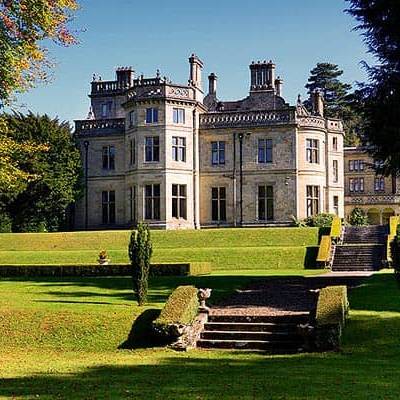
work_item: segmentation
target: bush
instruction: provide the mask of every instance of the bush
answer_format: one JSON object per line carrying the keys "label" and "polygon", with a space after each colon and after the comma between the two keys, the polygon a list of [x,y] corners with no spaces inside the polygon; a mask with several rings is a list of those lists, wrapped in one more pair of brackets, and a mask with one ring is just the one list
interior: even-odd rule
{"label": "bush", "polygon": [[147,225],[140,222],[136,231],[132,231],[129,246],[129,257],[131,261],[132,269],[133,288],[139,305],[143,305],[147,301],[148,281],[150,270],[150,261],[152,253],[152,244],[150,235],[150,231]]}
{"label": "bush", "polygon": [[194,320],[197,315],[199,305],[197,289],[193,286],[178,286],[172,293],[168,299],[159,317],[155,320],[153,325],[157,332],[165,336],[170,337],[173,341],[173,330],[170,328],[174,325],[190,325]]}
{"label": "bush", "polygon": [[347,296],[347,286],[330,286],[320,290],[317,304],[316,317],[316,332],[315,343],[316,349],[321,351],[328,350],[336,350],[340,347],[342,332],[349,310],[349,306]]}
{"label": "bush", "polygon": [[343,326],[348,313],[349,307],[347,296],[347,286],[330,286],[320,290],[317,306],[316,319],[317,326],[330,325],[339,323]]}
{"label": "bush", "polygon": [[320,214],[316,214],[318,215],[308,217],[302,221],[297,220],[293,220],[296,225],[297,226],[320,227],[318,228],[330,227],[332,224],[333,218],[336,216],[333,214],[322,213]]}
{"label": "bush", "polygon": [[368,225],[368,217],[364,211],[360,208],[356,207],[352,211],[349,217],[349,221],[350,225],[357,226],[363,226]]}
{"label": "bush", "polygon": [[4,212],[0,212],[0,233],[8,233],[12,232],[12,222],[11,218],[9,214]]}

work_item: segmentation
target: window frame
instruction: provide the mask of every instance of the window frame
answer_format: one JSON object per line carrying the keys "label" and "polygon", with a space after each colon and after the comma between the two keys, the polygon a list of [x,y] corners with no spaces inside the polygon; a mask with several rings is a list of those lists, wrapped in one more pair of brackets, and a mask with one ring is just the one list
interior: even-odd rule
{"label": "window frame", "polygon": [[[144,220],[152,220],[159,221],[161,218],[161,184],[157,183],[150,183],[144,185]],[[147,190],[150,189],[150,191]]]}
{"label": "window frame", "polygon": [[145,163],[155,163],[160,162],[160,137],[158,136],[147,136],[143,139],[145,140],[144,151],[144,157]]}
{"label": "window frame", "polygon": [[306,138],[306,161],[311,164],[320,164],[320,148],[319,139],[310,138]]}
{"label": "window frame", "polygon": [[273,162],[273,140],[270,138],[259,138],[258,141],[258,149],[257,156],[258,160],[257,160],[259,164],[268,164]]}
{"label": "window frame", "polygon": [[211,144],[211,161],[212,165],[225,165],[226,160],[225,155],[226,142],[224,141],[212,141]]}
{"label": "window frame", "polygon": [[102,191],[102,199],[101,197],[102,205],[102,224],[105,225],[114,225],[116,222],[116,199],[115,190],[105,190],[107,191]]}
{"label": "window frame", "polygon": [[107,146],[102,146],[102,169],[104,170],[111,171],[115,170],[115,158],[116,153],[114,145],[105,145]]}
{"label": "window frame", "polygon": [[306,205],[307,217],[312,217],[310,216],[318,215],[320,211],[320,193],[321,195],[320,187],[316,185],[306,185]]}
{"label": "window frame", "polygon": [[[274,220],[274,189],[273,185],[269,185],[265,184],[266,185],[258,185],[257,190],[257,220],[265,222]],[[264,218],[261,217],[260,209],[263,209]],[[263,189],[264,194],[260,193],[260,189]],[[259,206],[262,205],[262,207]]]}
{"label": "window frame", "polygon": [[211,218],[212,222],[216,223],[227,222],[226,209],[226,186],[219,186],[217,187],[211,187]]}
{"label": "window frame", "polygon": [[145,123],[148,124],[154,124],[159,122],[159,112],[158,108],[154,107],[148,107],[150,108],[146,108],[145,119]]}
{"label": "window frame", "polygon": [[173,109],[173,123],[175,124],[184,125],[185,123],[185,108],[175,107]]}
{"label": "window frame", "polygon": [[171,199],[171,206],[172,204],[171,214],[172,218],[178,219],[182,219],[187,220],[187,184],[172,184]]}
{"label": "window frame", "polygon": [[332,159],[333,178],[333,183],[338,183],[339,181],[339,165],[338,160],[334,159],[333,161]]}
{"label": "window frame", "polygon": [[178,136],[173,136],[172,139],[172,160],[178,162],[186,162],[186,137]]}

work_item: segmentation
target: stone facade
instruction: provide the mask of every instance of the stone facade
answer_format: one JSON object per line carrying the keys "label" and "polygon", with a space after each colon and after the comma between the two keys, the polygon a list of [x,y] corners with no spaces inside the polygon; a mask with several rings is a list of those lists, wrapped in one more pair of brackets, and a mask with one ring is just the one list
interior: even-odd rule
{"label": "stone facade", "polygon": [[345,212],[346,216],[350,215],[353,209],[357,207],[362,209],[368,214],[370,224],[384,224],[388,222],[390,216],[400,214],[400,189],[398,177],[386,177],[376,171],[379,169],[379,163],[370,155],[369,148],[360,146],[362,147],[351,147],[345,148],[344,154],[345,158]]}
{"label": "stone facade", "polygon": [[321,212],[329,212],[344,217],[343,130],[341,121],[324,118],[323,101],[317,92],[313,99],[313,112],[308,112],[299,99],[295,106],[290,106],[282,97],[283,80],[275,77],[275,65],[271,62],[253,62],[250,66],[250,94],[242,100],[225,102],[218,99],[216,74],[209,74],[209,92],[204,98],[201,79],[203,63],[193,54],[189,59],[190,71],[188,85],[177,85],[158,75],[154,78],[135,77],[131,68],[118,68],[116,81],[104,81],[94,78],[91,87],[91,110],[86,120],[76,121],[75,135],[82,152],[85,169],[85,196],[76,206],[76,229],[100,229],[132,226],[138,221],[144,220],[154,227],[169,229],[217,226],[258,226],[285,224],[290,222],[293,216],[299,219]]}

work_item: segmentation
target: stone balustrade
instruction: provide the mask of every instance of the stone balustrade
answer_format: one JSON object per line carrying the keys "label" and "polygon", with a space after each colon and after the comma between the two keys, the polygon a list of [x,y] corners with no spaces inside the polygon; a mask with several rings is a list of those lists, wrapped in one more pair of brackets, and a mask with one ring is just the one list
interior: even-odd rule
{"label": "stone balustrade", "polygon": [[200,128],[214,128],[235,127],[261,125],[270,125],[283,123],[286,124],[291,122],[295,122],[295,114],[294,110],[274,110],[270,111],[260,111],[238,112],[225,112],[200,115]]}
{"label": "stone balustrade", "polygon": [[124,133],[125,127],[125,118],[116,118],[114,119],[88,120],[79,120],[75,121],[75,135],[80,136],[88,136],[97,134],[120,133]]}
{"label": "stone balustrade", "polygon": [[347,194],[345,199],[346,203],[357,205],[361,205],[382,204],[382,203],[389,204],[396,204],[400,203],[400,195],[391,195],[381,194],[383,195],[375,194],[359,194],[356,196]]}

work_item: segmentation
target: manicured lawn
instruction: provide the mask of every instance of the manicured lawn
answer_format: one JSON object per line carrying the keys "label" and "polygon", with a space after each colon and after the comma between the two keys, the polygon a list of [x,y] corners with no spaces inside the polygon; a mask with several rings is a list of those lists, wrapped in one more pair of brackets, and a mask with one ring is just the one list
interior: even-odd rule
{"label": "manicured lawn", "polygon": [[[141,311],[131,300],[128,278],[113,278],[64,279],[60,282],[53,279],[21,280],[0,280],[0,375],[1,379],[0,394],[4,398],[77,399],[247,399],[397,399],[400,388],[398,373],[400,366],[399,334],[400,330],[400,292],[391,274],[378,274],[350,294],[351,317],[345,333],[343,351],[339,353],[280,356],[224,351],[197,351],[182,353],[161,349],[116,350],[119,344],[125,340],[133,321]],[[252,271],[244,271],[238,276],[223,275],[192,278],[157,278],[152,281],[149,307],[160,308],[167,295],[176,285],[188,283],[215,288],[214,295],[217,299],[256,276]]]}
{"label": "manicured lawn", "polygon": [[[174,231],[153,231],[154,249],[153,262],[173,262],[212,261],[214,270],[229,269],[300,269],[304,267],[308,247],[317,246],[318,242],[318,228],[266,228],[264,229],[229,229]],[[96,263],[100,249],[107,249],[113,263],[128,263],[127,247],[129,236],[129,231],[103,231],[101,232],[84,232],[41,234],[0,234],[0,264],[55,264]]]}

